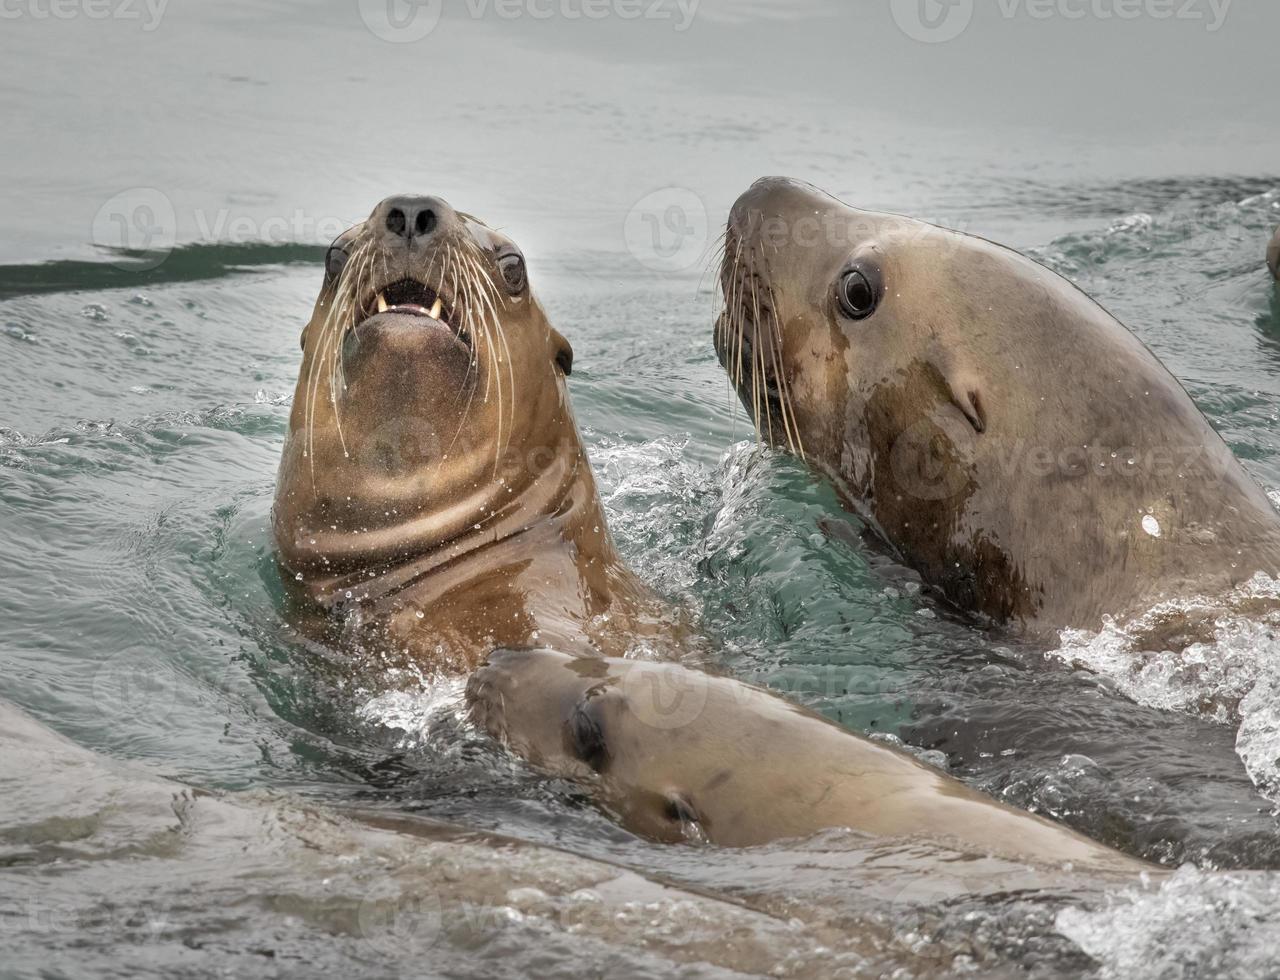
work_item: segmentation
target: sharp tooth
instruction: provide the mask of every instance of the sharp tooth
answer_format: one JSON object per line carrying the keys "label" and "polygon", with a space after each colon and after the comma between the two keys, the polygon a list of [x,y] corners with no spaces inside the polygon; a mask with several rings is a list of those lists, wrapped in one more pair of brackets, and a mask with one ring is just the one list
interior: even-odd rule
{"label": "sharp tooth", "polygon": [[439,320],[442,312],[443,306],[441,298],[437,297],[434,304],[429,313],[430,317]]}
{"label": "sharp tooth", "polygon": [[388,304],[383,293],[379,293],[377,297],[378,311],[379,313],[384,312],[389,308]]}

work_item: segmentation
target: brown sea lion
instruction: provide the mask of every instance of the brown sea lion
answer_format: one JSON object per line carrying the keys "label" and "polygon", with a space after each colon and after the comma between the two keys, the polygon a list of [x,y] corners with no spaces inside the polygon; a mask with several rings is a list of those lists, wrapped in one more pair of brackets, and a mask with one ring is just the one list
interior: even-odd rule
{"label": "brown sea lion", "polygon": [[857,964],[857,975],[953,976],[957,943],[902,933],[888,909],[967,896],[1016,892],[1059,904],[1096,904],[1112,877],[934,853],[928,847],[838,840],[834,845],[741,856],[731,881],[713,858],[689,875],[684,858],[654,863],[651,849],[594,858],[403,812],[306,799],[277,791],[207,792],[87,751],[0,700],[0,874],[6,976],[43,976],[56,956],[60,975],[244,975],[247,954],[274,967],[287,957],[296,975],[477,977],[570,975],[587,961],[612,976],[765,976],[785,962],[788,977],[826,980]]}
{"label": "brown sea lion", "polygon": [[1051,866],[1070,864],[1106,871],[1132,872],[1148,866],[1050,822],[998,803],[894,747],[858,737],[822,718],[750,686],[671,664],[600,658],[576,658],[542,650],[497,652],[468,682],[468,695],[480,724],[533,762],[564,777],[595,782],[605,802],[631,829],[660,840],[695,840],[727,846],[750,846],[839,826],[884,837],[920,839],[963,851]]}
{"label": "brown sea lion", "polygon": [[1260,572],[1280,572],[1280,516],[1173,376],[1133,334],[1070,282],[1009,248],[909,218],[856,209],[803,182],[773,177],[758,182],[735,203],[728,224],[721,278],[726,307],[714,331],[717,352],[767,442],[795,450],[833,478],[850,506],[952,604],[1045,637],[1063,627],[1097,628],[1105,614],[1137,613],[1166,597],[1222,594]]}
{"label": "brown sea lion", "polygon": [[324,637],[342,630],[343,639],[432,670],[469,671],[494,647],[548,644],[569,651],[622,654],[637,635],[668,639],[675,633],[670,613],[618,559],[564,387],[574,354],[531,292],[524,255],[511,239],[437,198],[400,196],[385,200],[329,248],[323,286],[302,338],[303,360],[276,490],[273,525],[280,560],[301,591],[312,632]]}
{"label": "brown sea lion", "polygon": [[1267,260],[1268,266],[1274,276],[1280,281],[1280,229],[1279,227],[1270,243],[1267,253]]}

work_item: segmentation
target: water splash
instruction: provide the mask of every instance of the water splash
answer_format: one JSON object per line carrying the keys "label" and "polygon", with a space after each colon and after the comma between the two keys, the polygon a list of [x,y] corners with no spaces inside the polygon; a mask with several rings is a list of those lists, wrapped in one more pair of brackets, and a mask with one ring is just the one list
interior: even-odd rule
{"label": "water splash", "polygon": [[469,725],[464,699],[466,681],[462,676],[443,675],[433,679],[427,679],[410,689],[393,689],[372,695],[356,709],[357,717],[369,725],[389,731],[393,736],[396,748],[403,750],[419,748],[434,742],[437,735],[452,732]]}
{"label": "water splash", "polygon": [[592,459],[601,496],[609,513],[610,526],[629,564],[644,571],[646,580],[668,596],[691,598],[697,581],[696,558],[692,544],[700,539],[709,499],[720,491],[714,473],[690,458],[687,452],[688,440],[664,436],[638,444],[601,439],[592,447]]}
{"label": "water splash", "polygon": [[1100,977],[1121,980],[1174,977],[1274,978],[1276,949],[1280,942],[1280,926],[1273,912],[1280,901],[1280,877],[1273,874],[1215,874],[1202,872],[1189,865],[1176,872],[1154,891],[1147,887],[1129,889],[1109,898],[1100,909],[1066,908],[1057,913],[1055,927],[1100,964]]}
{"label": "water splash", "polygon": [[1236,749],[1256,787],[1273,802],[1280,803],[1280,659],[1280,581],[1260,572],[1239,588],[1216,600],[1202,597],[1161,602],[1140,617],[1121,623],[1109,617],[1100,631],[1065,630],[1060,636],[1060,646],[1045,656],[1108,677],[1124,695],[1146,706],[1194,714],[1217,723],[1238,725]]}

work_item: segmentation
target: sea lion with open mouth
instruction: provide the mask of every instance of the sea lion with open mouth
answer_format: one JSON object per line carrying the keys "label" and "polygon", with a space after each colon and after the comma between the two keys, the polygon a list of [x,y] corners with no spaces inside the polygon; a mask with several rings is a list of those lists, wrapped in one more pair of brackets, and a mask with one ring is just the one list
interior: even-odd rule
{"label": "sea lion with open mouth", "polygon": [[272,513],[279,558],[316,615],[308,621],[322,636],[341,631],[344,639],[432,670],[469,672],[495,647],[546,644],[568,651],[621,654],[637,635],[674,636],[669,612],[620,561],[610,536],[564,386],[574,358],[570,345],[551,325],[530,288],[524,255],[512,240],[436,197],[391,197],[330,246],[321,294],[302,337],[303,359]]}
{"label": "sea lion with open mouth", "polygon": [[[934,838],[1050,864],[1079,860],[1106,869],[1141,865],[1062,828],[996,803],[892,748],[879,746],[737,682],[676,667],[610,657],[645,637],[647,649],[675,659],[693,650],[676,616],[623,565],[613,545],[564,387],[573,355],[530,291],[524,258],[511,240],[436,198],[389,198],[329,249],[322,292],[303,336],[303,359],[272,517],[280,562],[300,595],[303,628],[319,640],[363,651],[377,667],[411,663],[430,672],[469,672],[490,658],[468,690],[476,720],[531,761],[579,778],[630,828],[661,839],[688,825],[712,843],[747,844],[846,825],[878,833]],[[696,709],[677,716],[646,708],[642,694],[673,677],[678,704]],[[501,653],[498,648],[553,647],[556,653]]]}
{"label": "sea lion with open mouth", "polygon": [[721,275],[725,309],[715,328],[716,351],[766,441],[797,452],[834,478],[845,500],[897,553],[957,607],[1045,638],[1064,627],[1099,628],[1104,615],[1136,614],[1169,597],[1225,594],[1259,572],[1280,572],[1280,516],[1173,376],[1132,333],[1069,281],[1007,247],[897,215],[858,210],[801,181],[767,177],[737,200],[728,222]]}

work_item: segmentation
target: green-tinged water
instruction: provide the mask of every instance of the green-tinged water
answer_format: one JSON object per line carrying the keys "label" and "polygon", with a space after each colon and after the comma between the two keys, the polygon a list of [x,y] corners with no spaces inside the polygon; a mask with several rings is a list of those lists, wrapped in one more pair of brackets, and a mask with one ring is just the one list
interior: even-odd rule
{"label": "green-tinged water", "polygon": [[[967,35],[937,46],[904,39],[887,16],[826,3],[704,3],[687,32],[653,21],[446,17],[424,42],[390,45],[364,28],[356,6],[171,2],[154,32],[123,20],[21,18],[0,22],[0,50],[14,78],[0,93],[8,133],[0,165],[0,393],[0,695],[83,748],[183,784],[420,817],[552,847],[729,898],[765,896],[796,936],[766,942],[784,975],[804,975],[792,946],[807,950],[809,975],[864,975],[890,961],[922,976],[967,966],[1048,976],[1173,976],[1196,966],[1263,978],[1280,928],[1280,830],[1271,801],[1280,779],[1270,684],[1280,675],[1280,644],[1237,632],[1202,654],[1236,665],[1193,697],[1172,697],[1166,674],[1130,675],[1094,643],[1090,672],[978,632],[922,596],[917,579],[859,541],[831,490],[793,460],[757,449],[711,351],[713,239],[730,202],[755,176],[776,171],[813,180],[856,204],[906,212],[1012,243],[1081,284],[1161,355],[1264,487],[1280,489],[1280,297],[1262,262],[1280,213],[1280,140],[1273,127],[1275,9],[1239,0],[1217,32],[1184,22],[1003,19],[981,7]],[[339,669],[285,628],[268,526],[274,479],[326,236],[400,190],[439,194],[509,231],[528,253],[533,287],[577,352],[570,390],[620,548],[648,581],[695,614],[732,675],[766,684],[856,730],[900,739],[959,778],[1156,862],[1199,865],[1145,896],[1028,890],[957,901],[874,886],[855,843],[816,841],[733,853],[651,845],[621,831],[568,786],[543,780],[490,745],[461,719],[459,678],[422,677],[418,692]],[[0,797],[0,976],[351,975],[580,975],[594,969],[663,976],[671,949],[644,943],[645,922],[679,914],[649,894],[628,905],[626,926],[576,942],[566,908],[530,913],[516,878],[466,930],[443,930],[419,958],[324,906],[364,900],[375,876],[355,855],[289,871],[271,891],[270,832],[251,845],[253,876],[237,877],[234,845],[195,854],[160,847],[51,857],[31,840],[73,841],[100,831],[32,822],[28,811],[74,799],[65,780],[15,806]],[[224,917],[175,889],[206,875]],[[865,932],[889,953],[860,961],[845,947]],[[1214,718],[1194,706],[1224,692],[1242,708]],[[1204,873],[1221,867],[1259,871],[1232,881]],[[689,938],[663,919],[672,949]],[[114,213],[133,230],[112,241]]]}

